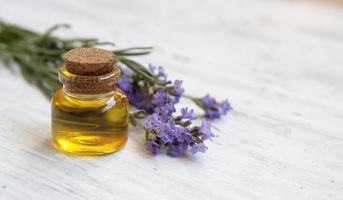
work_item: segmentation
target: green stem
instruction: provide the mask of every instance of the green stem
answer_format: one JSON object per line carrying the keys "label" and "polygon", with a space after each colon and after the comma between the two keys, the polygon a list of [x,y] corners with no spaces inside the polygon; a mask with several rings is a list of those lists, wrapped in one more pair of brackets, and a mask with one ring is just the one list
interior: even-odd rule
{"label": "green stem", "polygon": [[181,95],[186,98],[191,100],[196,99],[196,98],[190,95],[185,94]]}

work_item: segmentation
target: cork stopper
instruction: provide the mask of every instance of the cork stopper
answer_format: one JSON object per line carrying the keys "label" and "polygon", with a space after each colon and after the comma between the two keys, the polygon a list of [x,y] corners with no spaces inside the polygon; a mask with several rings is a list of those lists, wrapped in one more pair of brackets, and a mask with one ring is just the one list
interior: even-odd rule
{"label": "cork stopper", "polygon": [[65,68],[71,73],[79,75],[98,75],[106,73],[112,70],[112,67],[115,62],[115,57],[113,53],[109,51],[97,48],[76,48],[71,50],[64,54]]}
{"label": "cork stopper", "polygon": [[65,63],[59,70],[59,78],[63,85],[64,90],[68,92],[68,93],[77,94],[93,95],[94,94],[103,94],[111,92],[116,89],[116,82],[120,76],[120,69],[114,65],[115,60],[115,56],[112,52],[101,49],[95,48],[78,48],[68,51],[64,56]]}

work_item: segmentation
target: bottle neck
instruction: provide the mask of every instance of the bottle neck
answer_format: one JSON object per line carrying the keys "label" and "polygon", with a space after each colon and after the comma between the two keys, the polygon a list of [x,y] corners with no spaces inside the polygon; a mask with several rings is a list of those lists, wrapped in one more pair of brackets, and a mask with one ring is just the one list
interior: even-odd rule
{"label": "bottle neck", "polygon": [[69,92],[64,88],[63,87],[63,91],[66,96],[70,98],[86,101],[106,100],[116,95],[116,89],[110,92],[109,92],[102,94],[78,94]]}

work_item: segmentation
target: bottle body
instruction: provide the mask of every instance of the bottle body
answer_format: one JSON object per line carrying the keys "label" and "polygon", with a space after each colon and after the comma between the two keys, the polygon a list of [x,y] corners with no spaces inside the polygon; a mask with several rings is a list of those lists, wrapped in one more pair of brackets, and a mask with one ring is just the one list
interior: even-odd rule
{"label": "bottle body", "polygon": [[83,156],[91,156],[108,154],[117,151],[125,145],[128,137],[128,100],[126,96],[119,88],[110,93],[98,95],[79,95],[69,94],[62,89],[56,92],[52,99],[51,109],[52,115],[52,135],[53,145],[59,150],[65,153]]}

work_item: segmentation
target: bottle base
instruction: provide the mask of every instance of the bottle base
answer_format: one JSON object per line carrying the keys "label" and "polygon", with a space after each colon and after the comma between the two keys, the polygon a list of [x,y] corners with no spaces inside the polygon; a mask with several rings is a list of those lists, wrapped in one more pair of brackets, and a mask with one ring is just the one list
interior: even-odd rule
{"label": "bottle base", "polygon": [[52,144],[56,150],[62,153],[73,156],[89,157],[106,155],[109,154],[116,152],[122,149],[125,145],[127,141],[127,139],[123,141],[118,141],[115,143],[106,144],[100,145],[89,145],[77,143],[74,143],[70,141],[61,139],[52,139]]}

